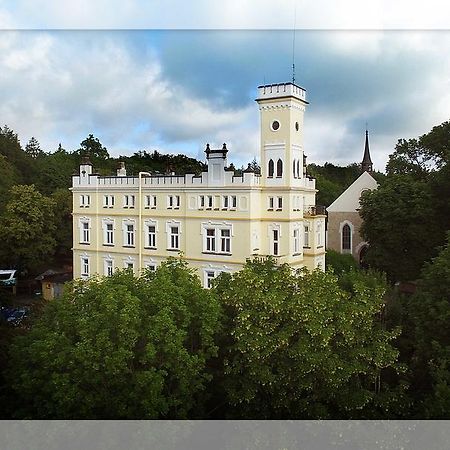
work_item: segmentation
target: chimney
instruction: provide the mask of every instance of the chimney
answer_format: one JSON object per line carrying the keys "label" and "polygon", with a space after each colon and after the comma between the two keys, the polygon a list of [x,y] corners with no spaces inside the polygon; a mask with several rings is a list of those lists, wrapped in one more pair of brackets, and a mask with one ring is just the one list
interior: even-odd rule
{"label": "chimney", "polygon": [[122,177],[127,176],[127,174],[125,166],[125,162],[121,161],[119,162],[119,166],[117,170],[117,176],[121,176]]}

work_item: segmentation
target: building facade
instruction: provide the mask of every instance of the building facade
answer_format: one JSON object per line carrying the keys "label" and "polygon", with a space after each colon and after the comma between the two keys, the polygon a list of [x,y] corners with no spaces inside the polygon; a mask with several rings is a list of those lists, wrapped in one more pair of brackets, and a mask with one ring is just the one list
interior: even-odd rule
{"label": "building facade", "polygon": [[209,170],[200,174],[170,175],[154,175],[142,172],[137,176],[128,176],[123,164],[115,176],[100,176],[94,173],[88,159],[82,162],[79,174],[73,177],[73,238],[74,278],[86,278],[93,274],[110,275],[117,268],[132,268],[137,275],[144,268],[153,270],[169,256],[177,256],[181,252],[190,265],[196,269],[206,288],[220,272],[231,272],[241,269],[247,258],[256,255],[273,255],[281,263],[288,263],[295,268],[306,267],[310,269],[325,267],[325,209],[315,205],[315,180],[306,176],[303,146],[303,117],[307,105],[305,89],[291,83],[259,86],[257,100],[261,117],[261,146],[260,151],[261,175],[248,170],[237,176],[227,166],[228,148],[212,149],[207,144],[205,152]]}
{"label": "building facade", "polygon": [[377,182],[371,175],[373,168],[372,162],[370,157],[368,131],[366,133],[364,155],[361,165],[362,174],[327,208],[328,215],[327,230],[327,249],[331,249],[344,254],[351,254],[362,265],[368,245],[361,236],[360,229],[362,223],[362,219],[359,213],[361,196],[364,191],[369,190],[377,189]]}

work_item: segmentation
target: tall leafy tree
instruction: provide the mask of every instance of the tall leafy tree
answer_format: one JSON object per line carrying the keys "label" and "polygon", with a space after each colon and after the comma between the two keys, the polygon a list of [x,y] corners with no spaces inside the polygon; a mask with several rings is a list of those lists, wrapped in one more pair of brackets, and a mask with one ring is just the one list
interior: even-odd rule
{"label": "tall leafy tree", "polygon": [[56,229],[54,219],[54,211],[55,205],[53,200],[44,196],[35,189],[34,185],[18,185],[12,187],[8,194],[9,200],[3,213],[0,217],[0,236],[2,236],[2,244],[0,248],[0,260],[3,265],[20,268],[32,269],[44,263],[48,257],[53,255],[56,243],[54,236]]}
{"label": "tall leafy tree", "polygon": [[17,416],[39,418],[109,418],[122,419],[183,418],[200,416],[203,392],[210,378],[206,370],[207,363],[217,350],[213,337],[218,326],[219,305],[209,291],[202,288],[199,280],[185,262],[173,259],[161,265],[155,273],[149,272],[136,279],[130,271],[117,272],[111,277],[74,282],[66,291],[64,297],[48,305],[41,319],[26,336],[17,338],[11,349],[11,367],[9,375],[18,403]]}
{"label": "tall leafy tree", "polygon": [[36,158],[43,153],[40,147],[40,145],[38,141],[35,137],[31,137],[31,138],[25,147],[25,152],[30,156],[33,158]]}
{"label": "tall leafy tree", "polygon": [[383,307],[384,283],[375,276],[353,273],[348,279],[349,290],[345,291],[339,285],[337,277],[330,273],[301,271],[294,274],[288,265],[277,266],[269,259],[264,261],[248,261],[243,270],[232,275],[222,275],[214,289],[223,303],[227,319],[222,353],[225,376],[223,383],[225,392],[238,418],[344,418],[361,416],[378,402],[385,402],[386,415],[394,413],[390,409],[395,396],[381,396],[383,371],[396,366],[397,351],[390,344],[397,332],[384,331],[379,319]]}

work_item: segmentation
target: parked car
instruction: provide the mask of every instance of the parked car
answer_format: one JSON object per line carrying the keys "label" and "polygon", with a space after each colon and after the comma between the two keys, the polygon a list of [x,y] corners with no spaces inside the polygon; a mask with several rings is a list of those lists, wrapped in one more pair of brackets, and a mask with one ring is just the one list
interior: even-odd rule
{"label": "parked car", "polygon": [[15,286],[17,283],[17,277],[16,275],[17,271],[15,270],[0,270],[0,285],[7,286]]}

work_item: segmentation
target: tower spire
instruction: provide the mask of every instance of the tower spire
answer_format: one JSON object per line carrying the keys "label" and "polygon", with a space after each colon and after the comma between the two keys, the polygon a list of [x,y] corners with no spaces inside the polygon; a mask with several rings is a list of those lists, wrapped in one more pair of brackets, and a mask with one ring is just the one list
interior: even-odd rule
{"label": "tower spire", "polygon": [[367,126],[366,125],[365,139],[365,143],[364,154],[361,166],[362,172],[368,171],[370,174],[373,170],[373,164],[371,160],[369,148],[369,142]]}

